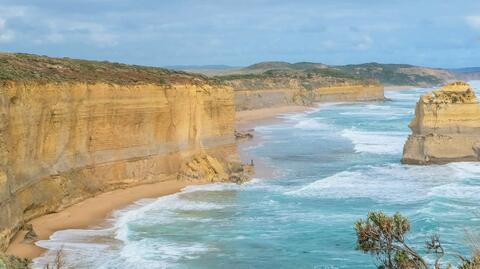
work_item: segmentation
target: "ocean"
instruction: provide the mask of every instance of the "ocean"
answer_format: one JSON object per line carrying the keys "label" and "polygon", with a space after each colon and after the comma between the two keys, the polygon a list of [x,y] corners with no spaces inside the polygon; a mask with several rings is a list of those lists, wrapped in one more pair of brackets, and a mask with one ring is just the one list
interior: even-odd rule
{"label": "ocean", "polygon": [[[421,94],[431,89],[415,89],[384,94],[391,100],[382,102],[324,104],[307,112],[281,115],[282,121],[257,127],[255,134],[261,138],[261,143],[244,149],[250,155],[264,159],[275,171],[274,178],[255,178],[250,182],[240,185],[226,183],[187,187],[180,193],[154,199],[143,199],[124,209],[114,212],[104,225],[91,229],[58,231],[49,240],[39,241],[38,245],[51,250],[35,260],[35,268],[42,268],[44,263],[52,260],[56,249],[63,248],[67,268],[190,268],[194,269],[275,268],[318,269],[351,268],[375,268],[374,258],[355,250],[356,238],[353,226],[355,221],[366,216],[369,211],[382,210],[390,214],[400,212],[411,220],[412,229],[407,241],[420,250],[430,234],[438,234],[446,250],[458,252],[467,255],[471,252],[470,237],[478,232],[480,225],[480,163],[453,163],[444,165],[414,166],[400,164],[403,145],[410,132],[408,124],[414,115],[415,104]],[[480,88],[480,82],[473,82],[474,87]]]}

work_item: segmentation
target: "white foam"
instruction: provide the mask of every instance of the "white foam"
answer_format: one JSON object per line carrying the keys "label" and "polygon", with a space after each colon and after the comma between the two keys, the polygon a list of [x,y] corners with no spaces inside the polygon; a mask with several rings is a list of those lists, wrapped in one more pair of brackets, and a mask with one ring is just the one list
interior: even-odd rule
{"label": "white foam", "polygon": [[436,197],[454,199],[468,200],[472,201],[473,200],[477,201],[480,200],[480,195],[479,197],[480,189],[479,185],[475,186],[473,185],[467,185],[460,183],[456,182],[454,183],[447,184],[434,187],[429,191],[428,195],[432,197]]}
{"label": "white foam", "polygon": [[368,167],[358,171],[345,171],[337,173],[331,176],[314,181],[295,190],[286,192],[286,195],[327,198],[343,199],[348,198],[364,198],[371,199],[383,202],[407,203],[439,198],[468,200],[472,200],[476,201],[480,200],[480,185],[471,184],[469,180],[477,178],[480,178],[480,170],[478,164],[464,163],[462,164],[423,166],[407,166],[398,164],[392,165]]}
{"label": "white foam", "polygon": [[407,135],[406,133],[396,132],[375,132],[361,131],[354,129],[346,129],[342,131],[341,136],[347,138],[354,144],[354,148],[356,152],[370,153],[379,154],[401,154],[403,150],[403,145],[406,139]]}
{"label": "white foam", "polygon": [[190,244],[186,243],[186,244],[175,243],[167,241],[159,241],[143,239],[139,241],[130,242],[124,246],[120,252],[120,256],[126,265],[134,266],[132,268],[169,268],[181,259],[195,259],[200,254],[212,250],[203,244],[199,243]]}
{"label": "white foam", "polygon": [[358,107],[351,107],[346,111],[339,113],[340,115],[351,116],[357,116],[370,117],[368,118],[375,117],[385,119],[385,117],[394,117],[398,118],[399,117],[408,115],[413,113],[411,108],[401,107],[396,106],[372,104],[369,104],[364,106]]}
{"label": "white foam", "polygon": [[241,185],[234,183],[211,183],[213,184],[197,185],[191,185],[184,188],[183,188],[181,193],[187,193],[201,191],[217,191],[234,190],[238,190],[242,188],[242,185]]}
{"label": "white foam", "polygon": [[[128,243],[128,238],[129,230],[128,223],[133,223],[140,220],[144,220],[147,214],[152,211],[157,216],[155,220],[156,223],[169,223],[175,221],[172,217],[176,211],[197,211],[216,210],[225,208],[226,205],[197,201],[192,201],[181,198],[182,193],[197,191],[199,191],[198,190],[190,190],[186,190],[181,193],[161,197],[152,201],[150,200],[142,206],[135,208],[128,208],[124,210],[118,211],[115,214],[117,219],[115,223],[115,226],[117,230],[115,238]],[[196,187],[200,190],[201,186],[192,186],[192,189]],[[212,184],[214,186],[218,185]]]}
{"label": "white foam", "polygon": [[[83,230],[79,229],[71,229],[58,231],[51,235],[48,240],[38,240],[35,244],[43,248],[48,249],[46,253],[39,257],[34,259],[32,263],[32,268],[37,269],[44,269],[46,265],[52,262],[55,258],[59,250],[62,250],[66,264],[74,266],[68,268],[75,268],[75,264],[80,260],[91,258],[93,260],[92,253],[106,253],[111,246],[112,242],[108,242],[113,234],[112,228],[107,228],[105,229],[87,229]],[[107,242],[100,240],[100,238],[105,238]]]}
{"label": "white foam", "polygon": [[310,119],[305,119],[300,121],[293,127],[304,130],[325,130],[329,128],[328,124],[323,123],[321,122],[317,119],[312,118]]}
{"label": "white foam", "polygon": [[419,99],[420,95],[424,94],[425,92],[430,91],[433,89],[431,88],[414,88],[409,90],[395,91],[386,91],[385,93],[385,97],[392,100],[397,101],[407,101],[410,103],[414,103]]}
{"label": "white foam", "polygon": [[[322,179],[313,182],[297,190],[286,193],[288,195],[317,197],[338,199],[341,198],[365,198],[383,201],[393,200],[402,201],[403,199],[403,195],[396,192],[400,190],[404,189],[404,183],[400,181],[380,179],[380,177],[376,180],[360,172],[350,172],[344,171]],[[410,189],[414,192],[408,194],[417,197],[422,195],[420,188],[416,188],[412,184]],[[418,194],[414,194],[417,190]]]}
{"label": "white foam", "polygon": [[455,172],[460,175],[461,175],[462,178],[471,178],[480,179],[480,163],[476,162],[459,162],[455,163],[451,163],[447,165],[456,171]]}

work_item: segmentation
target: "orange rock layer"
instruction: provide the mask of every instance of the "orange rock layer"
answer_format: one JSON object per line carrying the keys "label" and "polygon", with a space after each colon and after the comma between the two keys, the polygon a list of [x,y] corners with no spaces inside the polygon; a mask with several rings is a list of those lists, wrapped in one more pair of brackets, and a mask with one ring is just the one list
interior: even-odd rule
{"label": "orange rock layer", "polygon": [[[102,83],[88,84],[77,82],[60,82],[41,84],[30,82],[10,82],[0,88],[0,250],[4,250],[12,237],[26,221],[38,216],[53,212],[105,191],[174,178],[196,181],[217,181],[229,179],[229,162],[236,159],[236,149],[234,135],[234,115],[233,90],[228,87],[206,85],[180,84],[166,86],[150,84],[124,86]],[[201,159],[194,168],[190,168],[179,177],[179,171],[194,159]],[[234,172],[238,172],[242,169],[237,165]],[[243,179],[237,175],[234,181]]]}

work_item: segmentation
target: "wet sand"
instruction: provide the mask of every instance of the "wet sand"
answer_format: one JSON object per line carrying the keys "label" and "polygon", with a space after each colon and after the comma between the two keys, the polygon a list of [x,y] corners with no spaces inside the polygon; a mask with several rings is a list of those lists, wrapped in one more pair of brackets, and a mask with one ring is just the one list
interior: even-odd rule
{"label": "wet sand", "polygon": [[[79,229],[91,227],[102,223],[114,210],[123,208],[140,199],[158,197],[171,194],[178,192],[189,184],[188,182],[180,182],[175,179],[151,184],[147,184],[124,189],[120,189],[98,195],[73,205],[59,212],[46,215],[36,218],[28,223],[31,223],[40,240],[46,240],[56,231],[68,229]],[[13,239],[6,253],[8,254],[32,259],[39,256],[47,250],[37,246],[33,243],[28,243],[22,242],[26,232],[20,231]]]}
{"label": "wet sand", "polygon": [[237,126],[247,124],[250,122],[254,122],[255,126],[256,125],[262,124],[262,121],[270,122],[275,119],[276,116],[283,113],[302,112],[310,109],[313,107],[303,106],[284,106],[280,107],[265,108],[252,110],[240,111],[236,112],[236,120]]}

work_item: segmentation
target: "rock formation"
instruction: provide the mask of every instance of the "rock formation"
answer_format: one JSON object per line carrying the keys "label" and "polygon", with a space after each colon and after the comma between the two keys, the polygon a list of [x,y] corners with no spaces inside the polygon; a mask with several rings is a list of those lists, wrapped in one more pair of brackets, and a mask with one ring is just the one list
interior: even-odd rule
{"label": "rock formation", "polygon": [[300,105],[309,106],[316,102],[342,102],[363,101],[384,100],[384,90],[383,86],[372,80],[355,79],[347,78],[324,77],[321,75],[310,75],[303,73],[297,76],[290,74],[283,76],[256,76],[252,75],[238,76],[233,76],[228,82],[234,89],[236,110],[239,111],[293,105]]}
{"label": "rock formation", "polygon": [[161,69],[106,63],[52,58],[14,54],[0,54],[0,251],[6,248],[10,239],[26,222],[35,217],[59,210],[89,197],[115,189],[173,179],[207,182],[225,180],[244,181],[236,150],[234,131],[234,113],[233,92],[230,87],[215,83],[204,77]]}
{"label": "rock formation", "polygon": [[243,131],[235,130],[234,136],[235,135],[236,140],[252,139],[254,138],[254,134],[255,130],[254,129],[250,129],[248,130]]}
{"label": "rock formation", "polygon": [[316,102],[344,102],[365,101],[384,100],[384,88],[371,73],[363,74],[365,76],[358,76],[357,72],[351,72],[351,66],[328,66],[323,64],[304,62],[292,64],[284,62],[263,62],[243,68],[217,72],[205,72],[203,73],[229,85],[234,89],[236,111],[242,111],[287,106],[309,106]]}
{"label": "rock formation", "polygon": [[423,95],[417,103],[415,111],[415,116],[409,125],[412,131],[404,147],[402,162],[409,164],[420,164],[443,163],[457,161],[478,161],[480,152],[480,108],[474,90],[469,84],[462,82],[456,82],[447,85],[441,89]]}
{"label": "rock formation", "polygon": [[309,106],[316,102],[346,102],[367,101],[384,100],[384,90],[382,85],[372,83],[364,85],[335,84],[330,86],[319,87],[311,90],[306,90],[300,87],[293,86],[289,88],[284,86],[281,88],[272,89],[268,88],[262,88],[258,89],[254,88],[249,89],[245,88],[235,88],[235,103],[237,111],[294,105]]}
{"label": "rock formation", "polygon": [[223,182],[228,181],[238,183],[246,182],[249,179],[247,175],[251,173],[251,170],[248,165],[239,164],[239,163],[232,162],[226,167],[220,163],[218,159],[212,157],[204,153],[199,153],[189,160],[183,163],[178,174],[178,179],[195,182]]}

